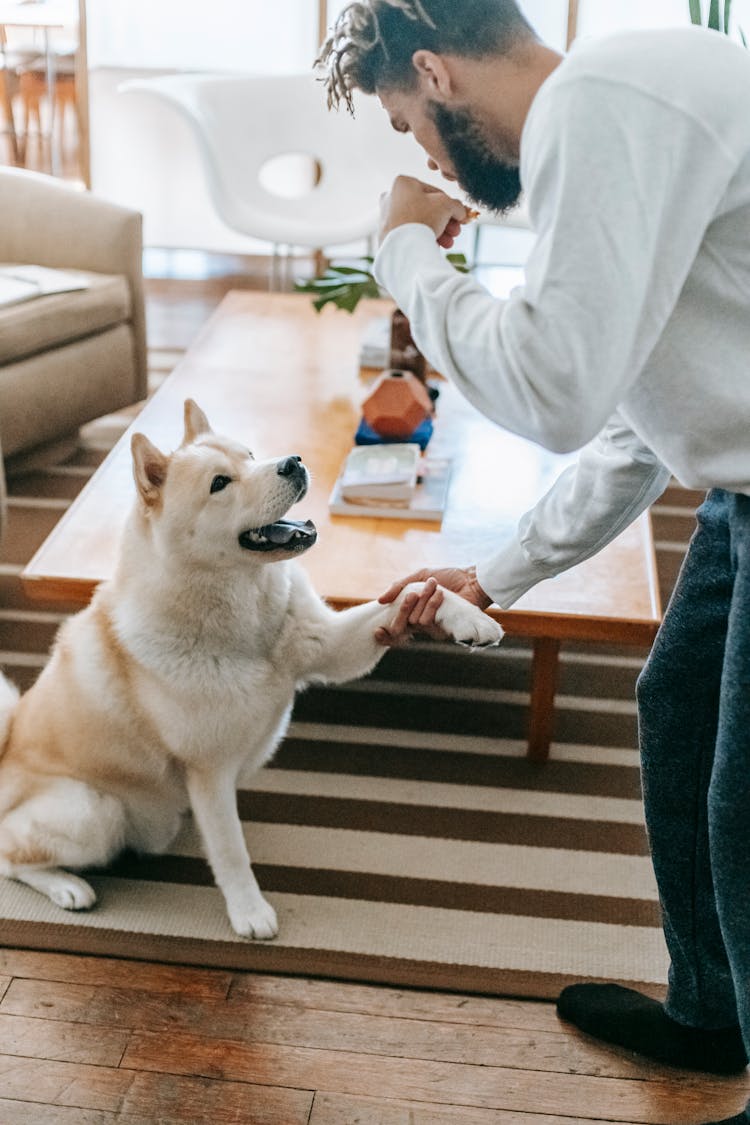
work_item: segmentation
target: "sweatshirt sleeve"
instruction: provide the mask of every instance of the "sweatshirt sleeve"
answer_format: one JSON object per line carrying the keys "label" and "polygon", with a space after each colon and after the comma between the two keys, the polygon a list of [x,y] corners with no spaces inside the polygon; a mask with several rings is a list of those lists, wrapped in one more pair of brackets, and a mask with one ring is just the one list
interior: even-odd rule
{"label": "sweatshirt sleeve", "polygon": [[472,276],[457,273],[447,262],[428,226],[410,223],[389,232],[374,262],[376,276],[409,318],[415,340],[435,368],[451,379],[474,407],[501,426],[559,453],[581,448],[598,434],[640,373],[673,310],[709,223],[737,164],[712,133],[684,111],[633,88],[591,77],[542,87],[531,110],[523,138],[522,178],[537,239],[526,266],[525,284],[504,301],[493,298]]}
{"label": "sweatshirt sleeve", "polygon": [[597,437],[582,450],[576,463],[563,471],[551,488],[520,521],[516,538],[496,555],[479,563],[476,571],[478,583],[501,608],[508,608],[540,580],[553,576],[595,554],[622,531],[661,495],[671,478],[670,473],[616,413]]}

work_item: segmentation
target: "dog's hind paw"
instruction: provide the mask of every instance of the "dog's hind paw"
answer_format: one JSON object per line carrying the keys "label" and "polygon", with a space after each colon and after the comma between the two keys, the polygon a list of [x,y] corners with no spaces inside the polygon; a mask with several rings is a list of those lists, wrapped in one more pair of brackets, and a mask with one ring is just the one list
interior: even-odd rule
{"label": "dog's hind paw", "polygon": [[462,597],[450,591],[444,591],[444,600],[436,615],[436,621],[456,642],[472,647],[486,647],[499,644],[504,634],[500,625],[485,613]]}
{"label": "dog's hind paw", "polygon": [[237,910],[230,909],[229,913],[232,926],[236,933],[243,937],[256,940],[270,940],[277,936],[279,928],[276,913],[272,906],[262,898],[260,901],[252,906]]}

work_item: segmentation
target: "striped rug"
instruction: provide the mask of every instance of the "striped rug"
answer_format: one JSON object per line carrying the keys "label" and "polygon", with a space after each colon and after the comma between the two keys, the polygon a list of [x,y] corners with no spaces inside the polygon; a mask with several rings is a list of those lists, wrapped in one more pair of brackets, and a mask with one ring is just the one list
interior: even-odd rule
{"label": "striped rug", "polygon": [[[239,796],[239,807],[259,882],[278,911],[282,933],[274,942],[251,943],[233,935],[191,821],[165,857],[124,856],[110,870],[90,876],[100,900],[91,913],[66,913],[20,883],[0,882],[0,941],[7,945],[500,994],[552,998],[566,982],[583,979],[619,980],[661,995],[668,967],[642,819],[632,689],[642,657],[610,650],[573,649],[564,655],[556,737],[550,763],[540,766],[525,761],[523,738],[528,698],[529,651],[515,641],[481,654],[423,643],[388,653],[372,677],[344,687],[311,689],[298,698],[290,732],[275,758]],[[130,419],[126,414],[86,428],[80,448],[61,463],[10,482],[11,508],[1,574],[5,596],[0,618],[4,669],[25,687],[37,674],[62,615],[26,603],[17,577],[24,562]]]}

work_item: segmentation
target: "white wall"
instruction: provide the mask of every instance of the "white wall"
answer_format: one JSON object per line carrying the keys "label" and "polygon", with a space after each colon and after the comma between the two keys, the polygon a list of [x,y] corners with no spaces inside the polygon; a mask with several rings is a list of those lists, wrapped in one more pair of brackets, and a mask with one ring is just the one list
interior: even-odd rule
{"label": "white wall", "polygon": [[317,4],[311,0],[207,0],[87,0],[89,65],[93,67],[131,67],[136,68],[237,71],[259,71],[267,73],[281,73],[307,68],[311,63],[317,32]]}
{"label": "white wall", "polygon": [[[688,0],[579,0],[579,35],[593,36],[608,33],[619,28],[653,28],[684,25],[690,22]],[[731,24],[735,34],[738,27],[744,26],[745,33],[750,41],[750,0],[733,0],[732,7]],[[701,0],[705,22],[709,0]]]}

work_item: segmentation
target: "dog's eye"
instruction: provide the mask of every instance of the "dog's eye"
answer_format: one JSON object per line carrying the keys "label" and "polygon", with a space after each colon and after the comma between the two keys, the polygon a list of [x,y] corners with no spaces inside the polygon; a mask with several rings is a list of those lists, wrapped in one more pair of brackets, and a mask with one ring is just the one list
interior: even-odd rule
{"label": "dog's eye", "polygon": [[227,487],[231,482],[231,478],[227,476],[219,474],[214,477],[211,483],[210,492],[212,494],[220,491]]}

